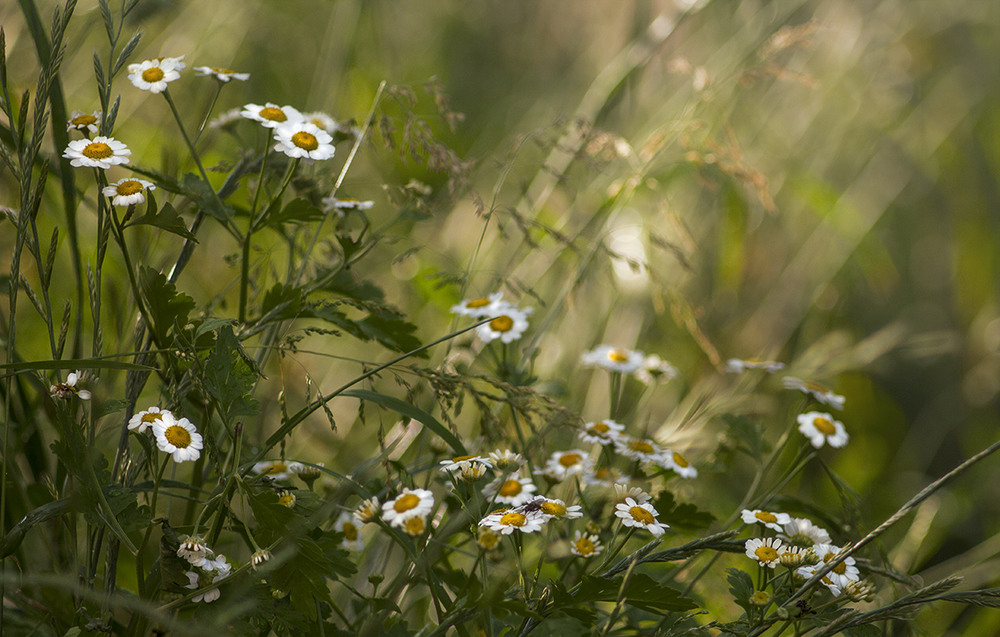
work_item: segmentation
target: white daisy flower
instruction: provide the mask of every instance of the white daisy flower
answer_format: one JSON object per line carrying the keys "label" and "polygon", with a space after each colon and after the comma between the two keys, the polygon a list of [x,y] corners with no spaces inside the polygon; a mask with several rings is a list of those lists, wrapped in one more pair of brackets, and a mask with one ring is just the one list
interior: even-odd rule
{"label": "white daisy flower", "polygon": [[615,501],[622,502],[631,499],[641,504],[651,502],[651,496],[639,487],[630,487],[625,484],[617,483],[614,485],[615,495]]}
{"label": "white daisy flower", "polygon": [[623,526],[646,529],[655,537],[662,536],[668,526],[655,520],[658,513],[654,507],[648,502],[638,502],[629,496],[624,502],[616,504],[615,516],[621,519]]}
{"label": "white daisy flower", "polygon": [[294,461],[287,464],[287,469],[291,474],[295,475],[305,482],[310,485],[316,480],[321,477],[322,473],[321,468],[324,467],[324,463],[315,463],[315,466],[309,464],[305,464],[301,462]]}
{"label": "white daisy flower", "polygon": [[797,420],[799,424],[798,430],[809,439],[813,447],[820,448],[826,443],[835,448],[841,448],[847,444],[849,437],[844,426],[840,421],[834,420],[830,414],[819,412],[808,412],[798,416]]}
{"label": "white daisy flower", "polygon": [[513,507],[518,507],[534,499],[534,493],[538,490],[529,477],[521,477],[516,473],[505,478],[499,478],[483,488],[483,495],[502,504],[507,504]]}
{"label": "white daisy flower", "polygon": [[743,509],[740,516],[745,524],[761,524],[770,529],[780,532],[783,530],[783,525],[787,524],[791,522],[791,517],[788,513],[773,512],[758,510]]}
{"label": "white daisy flower", "polygon": [[262,461],[255,464],[253,470],[256,474],[268,476],[270,478],[277,481],[290,479],[291,471],[289,464],[285,460],[274,460]]}
{"label": "white daisy flower", "polygon": [[[217,583],[230,575],[231,571],[231,566],[226,560],[225,556],[220,554],[215,560],[205,560],[200,567],[203,571],[204,575],[191,571],[185,572],[190,582],[185,587],[191,589],[198,589],[210,583]],[[192,602],[201,602],[210,603],[218,599],[221,594],[218,588],[213,588],[192,598]],[[207,581],[210,576],[211,580]]]}
{"label": "white daisy flower", "polygon": [[275,151],[281,152],[292,158],[306,158],[314,160],[326,160],[332,158],[335,153],[335,147],[331,144],[332,138],[327,132],[312,124],[300,120],[298,121],[279,124],[274,130],[273,139],[278,142],[274,147]]}
{"label": "white daisy flower", "polygon": [[92,167],[107,169],[114,165],[128,163],[131,152],[126,145],[110,137],[98,136],[91,140],[85,139],[70,141],[62,157],[72,160],[70,164],[75,167]]}
{"label": "white daisy flower", "polygon": [[337,121],[326,113],[317,111],[317,112],[304,113],[302,116],[305,121],[310,123],[331,134],[331,135],[338,130],[338,125]]}
{"label": "white daisy flower", "polygon": [[793,377],[786,377],[782,379],[783,385],[786,389],[794,389],[810,395],[817,401],[839,410],[844,408],[845,400],[844,396],[836,394],[831,390],[817,383]]}
{"label": "white daisy flower", "polygon": [[550,457],[545,466],[541,471],[544,475],[551,476],[560,482],[571,476],[589,472],[593,466],[593,462],[585,452],[577,449],[554,453]]}
{"label": "white daisy flower", "polygon": [[828,544],[832,541],[829,533],[824,529],[816,525],[808,519],[804,518],[795,518],[784,524],[778,536],[788,544],[796,547],[809,548],[821,544]]}
{"label": "white daisy flower", "polygon": [[194,566],[201,566],[206,562],[207,556],[211,551],[205,543],[204,539],[199,536],[192,536],[188,535],[181,543],[177,551],[176,555],[187,561]]}
{"label": "white daisy flower", "polygon": [[745,551],[747,556],[757,561],[761,565],[774,569],[779,562],[782,551],[782,543],[780,539],[774,538],[753,538],[747,540],[745,544]]}
{"label": "white daisy flower", "polygon": [[99,133],[99,128],[102,117],[102,112],[98,110],[91,114],[87,114],[78,110],[73,110],[67,123],[67,132],[74,130],[78,130],[91,133],[95,135]]}
{"label": "white daisy flower", "polygon": [[201,67],[194,67],[194,71],[200,76],[212,76],[222,83],[227,83],[233,79],[244,81],[249,80],[250,73],[239,73],[229,69],[203,66]]}
{"label": "white daisy flower", "polygon": [[646,385],[654,385],[659,383],[668,381],[678,375],[678,370],[671,364],[663,360],[656,354],[645,356],[641,366],[635,372],[635,377]]}
{"label": "white daisy flower", "polygon": [[172,413],[167,410],[162,410],[158,407],[152,406],[147,409],[134,414],[130,419],[127,425],[128,430],[138,433],[143,433],[148,427],[150,428],[156,423],[161,421],[165,418],[174,418]]}
{"label": "white daisy flower", "polygon": [[246,104],[240,114],[242,117],[256,121],[260,123],[267,128],[275,128],[281,124],[302,121],[302,115],[298,110],[290,106],[281,106],[271,103],[267,103],[263,106],[252,104]]}
{"label": "white daisy flower", "polygon": [[479,525],[484,526],[490,530],[503,535],[509,535],[517,530],[523,533],[530,533],[541,530],[546,518],[540,515],[528,514],[512,510],[493,512],[480,520]]}
{"label": "white daisy flower", "polygon": [[[849,556],[840,562],[830,571],[824,577],[821,581],[828,587],[835,596],[839,596],[840,592],[851,582],[856,582],[860,580],[860,572],[856,566],[854,558]],[[815,565],[800,567],[796,572],[808,579],[833,560],[842,548],[829,544],[821,544],[814,547],[815,553],[823,560]]]}
{"label": "white daisy flower", "polygon": [[291,489],[279,491],[277,503],[288,508],[294,508],[297,500],[297,497]]}
{"label": "white daisy flower", "polygon": [[537,510],[546,516],[550,519],[577,519],[583,517],[582,507],[579,505],[566,506],[565,502],[559,499],[539,498],[526,506],[533,509],[537,506]]}
{"label": "white daisy flower", "polygon": [[466,299],[455,305],[450,308],[451,313],[460,315],[469,316],[474,318],[495,315],[494,310],[502,304],[507,305],[502,302],[502,292],[497,292],[485,297]]}
{"label": "white daisy flower", "polygon": [[400,527],[404,525],[408,519],[417,517],[424,518],[433,510],[434,498],[432,492],[425,489],[410,489],[406,488],[397,497],[384,503],[382,507],[382,518],[392,526]]}
{"label": "white daisy flower", "polygon": [[618,423],[612,420],[599,421],[586,423],[583,430],[579,433],[579,437],[582,441],[597,444],[607,445],[613,443],[615,439],[619,437],[625,428],[624,425]]}
{"label": "white daisy flower", "polygon": [[477,534],[476,542],[481,549],[485,551],[492,551],[499,548],[500,541],[502,536],[488,528],[479,528]]}
{"label": "white daisy flower", "polygon": [[353,515],[355,520],[362,524],[373,522],[378,516],[381,509],[381,504],[378,498],[375,497],[362,501],[354,510]]}
{"label": "white daisy flower", "polygon": [[492,463],[488,458],[479,456],[473,455],[456,456],[448,460],[439,461],[441,471],[452,473],[456,473],[462,470],[462,464],[472,462],[482,464],[489,468],[492,468]]}
{"label": "white daisy flower", "polygon": [[584,483],[588,486],[601,486],[611,488],[617,485],[626,478],[616,469],[609,467],[603,467],[583,474]]}
{"label": "white daisy flower", "polygon": [[496,315],[492,320],[477,327],[475,332],[485,344],[499,338],[503,343],[510,343],[520,338],[528,327],[527,318],[533,308],[518,309],[508,305],[500,305],[490,313]]}
{"label": "white daisy flower", "polygon": [[362,201],[351,198],[340,198],[333,196],[329,196],[321,199],[321,203],[325,212],[336,211],[340,216],[344,216],[344,211],[351,210],[366,210],[371,209],[374,205],[374,201]]}
{"label": "white daisy flower", "polygon": [[153,423],[152,428],[159,450],[172,455],[175,462],[193,461],[199,457],[203,444],[203,438],[197,431],[194,425],[186,418],[175,420],[172,416],[168,417],[164,416],[160,421]]}
{"label": "white daisy flower", "polygon": [[617,452],[636,461],[663,464],[663,455],[665,450],[653,441],[647,439],[633,438],[629,436],[622,436],[614,440],[615,448]]}
{"label": "white daisy flower", "polygon": [[570,551],[574,554],[583,557],[591,557],[600,554],[603,548],[598,535],[588,534],[577,530],[573,539],[570,544]]}
{"label": "white daisy flower", "polygon": [[155,185],[145,180],[132,178],[124,178],[102,189],[102,195],[112,198],[112,204],[116,206],[125,206],[141,204],[145,202],[145,190],[155,190]]}
{"label": "white daisy flower", "polygon": [[55,384],[50,386],[50,395],[54,398],[58,398],[67,400],[75,396],[83,400],[90,400],[92,396],[91,392],[87,390],[77,388],[77,384],[82,377],[82,373],[78,370],[68,374],[66,382]]}
{"label": "white daisy flower", "polygon": [[774,373],[785,368],[785,364],[777,361],[766,360],[753,358],[749,359],[744,359],[730,358],[726,364],[726,371],[730,373],[741,373],[747,370],[754,369],[759,369],[769,373]]}
{"label": "white daisy flower", "polygon": [[364,543],[361,537],[360,531],[353,516],[352,512],[346,511],[341,513],[335,522],[334,526],[334,530],[343,534],[344,538],[341,543],[342,548],[351,551],[359,552],[364,549]]}
{"label": "white daisy flower", "polygon": [[647,358],[642,352],[620,348],[609,345],[601,345],[593,350],[584,353],[581,360],[585,365],[601,367],[610,371],[626,374],[631,374],[641,368]]}
{"label": "white daisy flower", "polygon": [[520,454],[508,449],[503,450],[497,449],[488,454],[490,462],[499,470],[504,471],[511,469],[516,469],[524,465],[525,461],[524,457]]}
{"label": "white daisy flower", "polygon": [[695,478],[698,474],[697,469],[693,467],[685,457],[678,452],[666,448],[661,456],[662,461],[661,464],[664,468],[671,469],[683,478]]}
{"label": "white daisy flower", "polygon": [[220,128],[242,119],[242,113],[241,109],[237,107],[221,113],[210,121],[207,126],[213,129]]}
{"label": "white daisy flower", "polygon": [[178,61],[182,58],[163,58],[159,59],[146,60],[138,64],[129,65],[129,71],[128,78],[136,88],[154,93],[161,93],[167,89],[167,84],[179,78],[184,65]]}

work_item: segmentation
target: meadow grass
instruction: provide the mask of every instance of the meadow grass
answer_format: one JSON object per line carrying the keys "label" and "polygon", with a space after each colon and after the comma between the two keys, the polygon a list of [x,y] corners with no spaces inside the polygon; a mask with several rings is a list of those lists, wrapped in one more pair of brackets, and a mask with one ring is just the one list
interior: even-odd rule
{"label": "meadow grass", "polygon": [[666,635],[997,634],[996,504],[983,486],[994,483],[1000,360],[995,221],[997,154],[996,11],[978,4],[753,2],[493,5],[285,2],[163,4],[146,0],[48,6],[26,0],[0,9],[0,147],[7,310],[3,316],[3,482],[0,491],[0,624],[5,635],[147,634]]}

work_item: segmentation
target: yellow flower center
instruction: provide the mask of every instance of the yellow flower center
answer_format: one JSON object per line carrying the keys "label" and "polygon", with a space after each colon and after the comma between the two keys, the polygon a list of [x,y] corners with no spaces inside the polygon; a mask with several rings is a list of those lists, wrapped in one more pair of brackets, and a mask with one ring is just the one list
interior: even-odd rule
{"label": "yellow flower center", "polygon": [[291,508],[293,507],[296,501],[296,496],[292,493],[287,493],[279,496],[278,501],[279,504],[286,507]]}
{"label": "yellow flower center", "polygon": [[71,119],[70,123],[76,127],[81,128],[86,127],[90,125],[96,124],[97,118],[92,115],[80,115]]}
{"label": "yellow flower center", "polygon": [[813,420],[813,425],[815,429],[825,436],[833,435],[836,431],[835,427],[831,421],[824,417],[815,417]]}
{"label": "yellow flower center", "polygon": [[471,300],[466,303],[466,307],[474,309],[484,307],[490,304],[490,299],[486,298],[479,298],[477,299]]}
{"label": "yellow flower center", "polygon": [[525,515],[517,512],[509,512],[500,517],[500,522],[502,525],[520,527],[526,523],[527,519]]}
{"label": "yellow flower center", "polygon": [[274,475],[278,474],[283,473],[287,470],[287,466],[285,462],[281,461],[274,461],[267,466],[261,473],[265,475]]}
{"label": "yellow flower center", "polygon": [[427,527],[423,518],[419,516],[415,516],[406,521],[404,525],[404,531],[409,535],[415,537],[421,535]]}
{"label": "yellow flower center", "polygon": [[153,423],[162,420],[162,414],[158,412],[150,412],[145,414],[140,418],[140,422],[147,423]]}
{"label": "yellow flower center", "polygon": [[452,462],[456,463],[471,459],[477,457],[474,455],[466,455],[462,456],[453,457]]}
{"label": "yellow flower center", "polygon": [[283,122],[287,120],[287,116],[281,109],[272,107],[266,107],[261,109],[259,113],[260,117],[269,120],[279,122]]}
{"label": "yellow flower center", "polygon": [[606,434],[610,430],[610,426],[603,422],[593,424],[589,431],[600,435]]}
{"label": "yellow flower center", "polygon": [[312,151],[317,149],[319,145],[317,138],[308,132],[300,131],[292,134],[292,142],[298,147],[308,151]]}
{"label": "yellow flower center", "polygon": [[[835,566],[831,571],[840,575],[845,575],[847,567],[846,563],[842,561]],[[831,552],[828,553],[823,556],[823,562],[828,562],[832,560],[835,556],[835,554]]]}
{"label": "yellow flower center", "polygon": [[828,391],[827,388],[820,384],[811,381],[807,381],[803,383],[805,388],[811,391],[819,393],[825,393]]}
{"label": "yellow flower center", "polygon": [[765,545],[757,548],[754,553],[759,562],[765,563],[775,561],[779,556],[778,552],[774,548]]}
{"label": "yellow flower center", "polygon": [[506,480],[499,490],[499,495],[507,497],[515,496],[521,493],[523,489],[522,484],[517,480]]}
{"label": "yellow flower center", "polygon": [[500,540],[499,536],[491,531],[487,530],[483,530],[478,537],[478,544],[483,548],[487,550],[491,550],[497,546]]}
{"label": "yellow flower center", "polygon": [[407,493],[397,498],[394,503],[393,508],[398,513],[402,513],[416,507],[420,502],[420,497],[411,493]]}
{"label": "yellow flower center", "polygon": [[540,508],[543,513],[557,517],[563,517],[567,512],[567,507],[559,502],[545,501]]}
{"label": "yellow flower center", "polygon": [[634,520],[646,525],[653,524],[655,520],[654,516],[645,508],[638,506],[634,506],[629,509],[629,514]]}
{"label": "yellow flower center", "polygon": [[164,73],[162,69],[158,67],[152,67],[147,69],[141,73],[141,77],[145,82],[150,83],[158,82],[163,79]]}
{"label": "yellow flower center", "polygon": [[683,468],[687,468],[689,465],[688,461],[680,454],[674,451],[673,456],[674,463]]}
{"label": "yellow flower center", "polygon": [[111,157],[114,153],[110,146],[101,142],[90,142],[81,152],[83,155],[91,159],[105,159]]}
{"label": "yellow flower center", "polygon": [[358,529],[353,523],[349,522],[344,522],[342,531],[345,537],[349,541],[355,541],[358,537]]}
{"label": "yellow flower center", "polygon": [[773,514],[769,512],[761,511],[755,514],[756,519],[764,523],[777,523],[777,517]]}
{"label": "yellow flower center", "polygon": [[580,555],[585,557],[594,553],[596,547],[590,539],[584,537],[575,541],[576,552]]}
{"label": "yellow flower center", "polygon": [[623,363],[628,361],[628,354],[624,350],[618,349],[613,349],[608,352],[607,357],[610,361],[617,363]]}
{"label": "yellow flower center", "polygon": [[225,75],[236,73],[233,70],[224,68],[211,67],[211,70],[216,73],[221,74],[227,74]]}
{"label": "yellow flower center", "polygon": [[580,454],[574,453],[565,453],[560,456],[558,463],[564,467],[571,467],[578,464],[582,458]]}
{"label": "yellow flower center", "polygon": [[489,324],[490,328],[498,332],[508,332],[513,328],[514,322],[512,318],[506,315],[502,315],[492,320]]}
{"label": "yellow flower center", "polygon": [[643,440],[636,440],[629,442],[628,446],[631,450],[646,454],[651,454],[655,451],[651,443]]}
{"label": "yellow flower center", "polygon": [[172,425],[165,430],[164,435],[168,442],[177,448],[187,448],[191,443],[192,438],[189,431],[183,427],[176,425]]}
{"label": "yellow flower center", "polygon": [[143,187],[140,182],[133,180],[125,180],[116,186],[116,192],[120,195],[133,195],[142,191]]}

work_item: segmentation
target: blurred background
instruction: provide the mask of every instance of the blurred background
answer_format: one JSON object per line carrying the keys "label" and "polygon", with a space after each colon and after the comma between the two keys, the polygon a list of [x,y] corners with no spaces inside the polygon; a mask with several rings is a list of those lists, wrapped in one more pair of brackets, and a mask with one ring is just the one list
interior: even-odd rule
{"label": "blurred background", "polygon": [[[823,456],[861,497],[861,529],[870,530],[930,481],[997,439],[1000,400],[1000,3],[978,0],[688,1],[392,2],[381,0],[218,0],[210,3],[144,0],[130,22],[145,34],[134,58],[185,55],[189,66],[210,65],[251,73],[250,81],[225,89],[216,112],[265,100],[363,121],[380,82],[413,88],[413,111],[433,121],[433,134],[467,164],[464,171],[438,171],[391,148],[375,133],[348,174],[343,193],[377,202],[372,217],[392,205],[390,195],[415,178],[433,188],[423,217],[391,226],[377,254],[393,262],[391,278],[378,281],[428,342],[449,331],[448,307],[458,299],[503,290],[506,298],[536,309],[522,351],[552,393],[585,418],[602,410],[607,391],[601,378],[566,381],[583,351],[604,342],[659,354],[679,368],[681,376],[639,407],[646,428],[667,442],[689,448],[704,476],[685,494],[724,519],[741,496],[732,475],[712,470],[726,410],[773,418],[771,398],[748,398],[717,370],[727,357],[772,357],[789,363],[789,374],[824,382],[848,398],[842,417],[853,439],[846,450]],[[1000,458],[990,458],[923,504],[882,541],[881,549],[897,568],[930,579],[959,570],[969,586],[998,585]],[[186,157],[163,99],[135,90],[122,75],[116,86],[123,99],[115,136],[129,141],[137,164],[168,170]],[[91,55],[107,47],[95,1],[79,2],[62,77],[68,108],[97,109]],[[15,2],[0,6],[13,85],[33,87],[36,59]],[[923,634],[998,634],[997,615],[938,605],[919,617]],[[181,287],[202,305],[219,293],[217,280],[234,281],[230,246],[207,256]],[[317,426],[314,441],[348,458],[367,444],[351,436],[354,404],[334,406],[340,430]],[[170,89],[195,126],[215,86],[188,73]],[[354,373],[303,354],[298,359],[325,388]],[[457,117],[449,129],[426,83],[433,79]],[[236,141],[221,137],[212,143],[209,164],[230,157]],[[390,90],[383,111],[393,117],[409,107],[404,95]],[[832,489],[807,485],[816,472],[796,488],[840,506]],[[13,205],[14,190],[1,180],[0,205]],[[466,352],[467,338],[448,351]],[[330,347],[314,339],[306,350]],[[768,424],[775,437],[784,421]]]}

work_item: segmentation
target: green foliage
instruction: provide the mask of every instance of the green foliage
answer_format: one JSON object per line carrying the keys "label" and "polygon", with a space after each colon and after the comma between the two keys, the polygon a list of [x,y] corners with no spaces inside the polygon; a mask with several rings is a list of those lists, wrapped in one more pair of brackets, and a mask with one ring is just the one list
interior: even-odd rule
{"label": "green foliage", "polygon": [[258,402],[251,395],[259,375],[253,360],[249,357],[236,337],[231,325],[225,325],[216,329],[216,342],[214,348],[205,361],[205,374],[203,382],[207,391],[215,400],[224,422],[231,423],[240,416],[253,416],[260,412]]}

